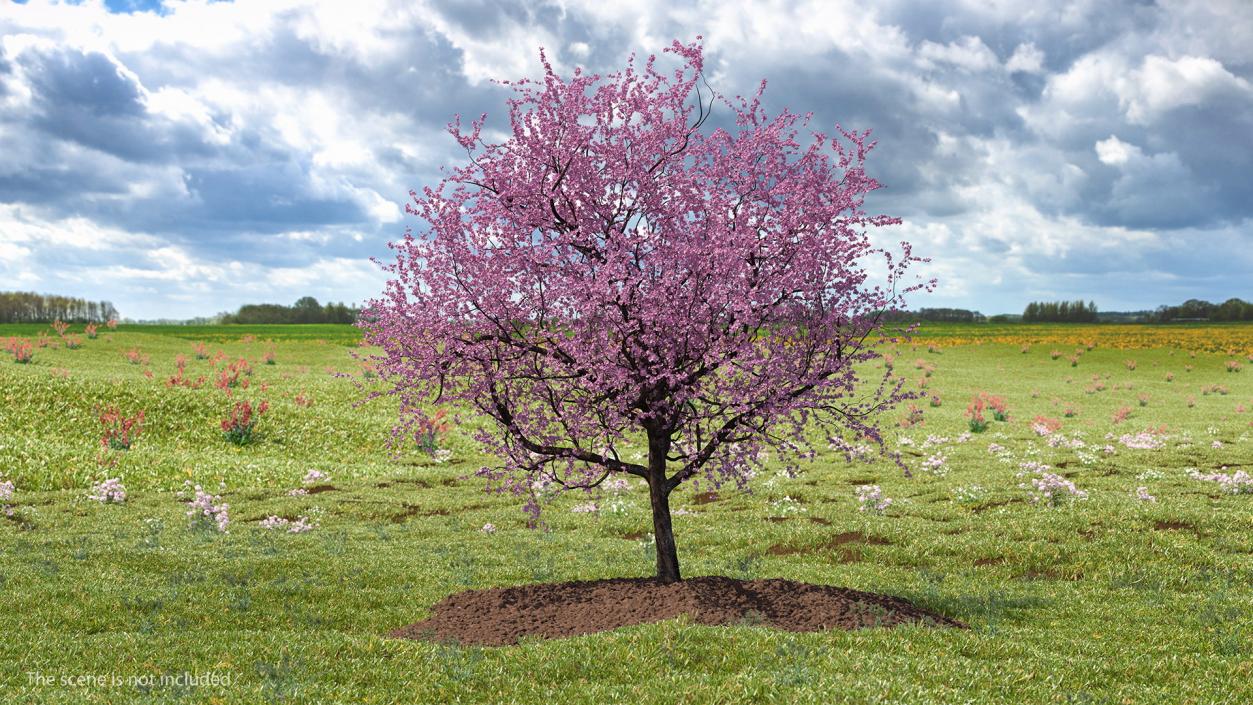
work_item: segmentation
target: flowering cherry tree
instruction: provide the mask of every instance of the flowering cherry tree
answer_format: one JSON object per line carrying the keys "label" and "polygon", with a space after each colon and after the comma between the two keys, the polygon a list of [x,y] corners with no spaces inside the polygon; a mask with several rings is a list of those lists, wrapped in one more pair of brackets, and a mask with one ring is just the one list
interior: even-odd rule
{"label": "flowering cherry tree", "polygon": [[[873,416],[906,397],[887,373],[867,385],[860,377],[885,335],[880,316],[902,305],[901,296],[926,284],[901,285],[913,257],[906,242],[899,256],[872,246],[866,230],[900,221],[863,212],[863,196],[880,186],[862,168],[872,146],[867,133],[811,131],[809,117],[787,112],[767,116],[760,103],[764,82],[752,98],[726,99],[703,89],[701,45],[671,45],[677,69],[662,71],[655,56],[610,75],[558,76],[541,51],[544,79],[504,82],[516,92],[509,105],[511,134],[500,144],[486,141],[483,116],[465,128],[457,118],[448,128],[468,154],[468,162],[414,197],[407,209],[430,226],[391,245],[396,254],[384,295],[368,304],[361,321],[369,342],[382,348],[377,367],[401,402],[402,426],[424,419],[421,408],[436,399],[464,402],[495,422],[477,438],[502,464],[479,470],[492,490],[513,492],[537,518],[540,498],[555,490],[591,490],[612,476],[635,475],[648,483],[660,582],[681,579],[668,498],[686,480],[744,485],[772,446],[794,471],[796,459],[814,457],[816,442],[848,451],[850,438],[880,439]],[[704,129],[714,109],[726,110],[728,129]],[[874,284],[864,266],[874,260],[882,276]]]}

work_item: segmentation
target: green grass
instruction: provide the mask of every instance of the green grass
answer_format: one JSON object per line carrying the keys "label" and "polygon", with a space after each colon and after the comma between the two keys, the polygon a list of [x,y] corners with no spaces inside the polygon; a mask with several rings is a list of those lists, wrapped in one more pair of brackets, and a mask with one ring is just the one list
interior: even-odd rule
{"label": "green grass", "polygon": [[[250,335],[260,341],[299,341],[318,342],[345,345],[355,345],[362,339],[361,331],[353,326],[337,324],[299,324],[277,325],[241,324],[221,325],[211,324],[193,325],[118,324],[115,333],[137,333],[172,337],[195,341],[228,342],[238,342]],[[25,324],[0,324],[0,338],[10,336],[36,337],[42,332],[54,335],[49,325],[40,323]],[[107,335],[110,331],[103,326],[99,327],[100,337]],[[83,326],[75,325],[71,331],[81,334]]]}
{"label": "green grass", "polygon": [[[491,460],[477,454],[466,420],[448,439],[454,460],[438,466],[410,449],[394,454],[386,445],[396,406],[387,399],[354,406],[374,380],[363,379],[346,329],[306,335],[278,326],[212,336],[213,329],[125,328],[73,350],[42,348],[29,366],[0,355],[0,472],[17,484],[13,516],[0,520],[0,701],[7,703],[507,702],[1136,703],[1244,703],[1253,697],[1253,495],[1226,495],[1186,471],[1253,466],[1253,365],[1242,357],[1174,349],[1114,349],[1103,342],[1072,365],[1049,357],[1051,343],[962,345],[898,350],[895,369],[914,384],[922,375],[917,359],[936,366],[927,386],[944,404],[925,408],[925,425],[888,433],[916,473],[911,480],[888,462],[851,465],[829,453],[798,478],[760,477],[755,492],[693,507],[687,488],[672,503],[699,513],[674,518],[684,574],[790,578],[900,595],[969,623],[970,631],[912,628],[794,635],[746,625],[711,629],[681,620],[582,637],[491,649],[389,640],[385,632],[425,617],[431,604],[455,590],[533,582],[649,575],[647,547],[623,536],[650,529],[643,492],[629,496],[626,512],[571,514],[572,497],[546,509],[547,533],[529,530],[515,500],[485,493],[472,471]],[[131,495],[127,504],[102,506],[84,497],[98,471],[100,405],[147,413],[146,431],[117,467]],[[168,388],[176,354],[188,355],[188,375],[209,375],[211,362],[191,357],[196,341],[254,363],[247,390]],[[1031,505],[1015,474],[1025,459],[1048,463],[1089,493],[1089,499],[1054,509]],[[233,519],[228,535],[190,527],[177,493],[186,478],[221,492]],[[217,424],[237,398],[270,400],[257,443],[239,449],[223,440]],[[977,390],[1005,396],[1011,418],[961,444],[965,405]],[[1115,454],[1051,448],[1027,427],[1036,414],[1062,419],[1064,431]],[[231,677],[230,686],[147,686],[130,679],[188,672]],[[918,471],[928,434],[947,436],[948,475],[941,477]],[[876,483],[896,502],[883,516],[858,512],[854,486]],[[263,531],[256,522],[269,515],[316,517],[318,529],[299,535]],[[1167,425],[1167,447],[1157,451],[1125,449],[1116,437]],[[296,497],[286,494],[313,467],[331,474],[334,491]],[[822,548],[828,537],[853,530],[891,543]],[[805,511],[781,522],[766,521],[784,495],[799,500]],[[987,490],[975,504],[956,502],[953,490],[976,483]],[[60,677],[106,676],[106,683],[60,684]],[[149,365],[131,365],[124,354],[133,348],[150,357]],[[1134,500],[1137,486],[1147,486],[1157,503]],[[804,549],[788,556],[767,553],[776,544]],[[1133,414],[1119,425],[1111,417],[1124,406]],[[1238,373],[1224,371],[1231,358],[1245,363]],[[1004,458],[988,452],[990,442],[1007,448]],[[31,332],[0,326],[0,337]],[[272,348],[276,365],[258,362]],[[1088,392],[1098,374],[1106,389]],[[1079,415],[1061,417],[1068,402]]]}

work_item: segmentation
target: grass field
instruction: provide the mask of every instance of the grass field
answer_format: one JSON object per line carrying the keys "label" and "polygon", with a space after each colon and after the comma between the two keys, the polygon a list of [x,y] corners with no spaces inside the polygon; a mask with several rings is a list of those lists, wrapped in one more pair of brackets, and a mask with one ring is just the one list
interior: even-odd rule
{"label": "grass field", "polygon": [[[899,595],[971,625],[969,630],[910,628],[795,634],[752,626],[702,627],[680,620],[569,639],[487,648],[392,640],[385,633],[423,618],[432,604],[451,592],[477,587],[652,574],[646,497],[640,489],[602,500],[596,514],[569,511],[582,497],[563,498],[544,511],[549,531],[530,531],[515,499],[485,494],[473,471],[487,462],[470,439],[475,419],[464,419],[443,442],[452,459],[440,464],[413,447],[387,447],[396,405],[387,399],[358,403],[378,383],[357,358],[357,332],[347,327],[122,327],[69,351],[53,336],[28,365],[0,353],[0,478],[15,485],[0,521],[0,703],[514,702],[533,703],[1245,703],[1253,701],[1253,492],[1231,493],[1211,476],[1253,468],[1253,327],[1036,326],[927,328],[914,344],[893,351],[897,373],[940,398],[937,408],[920,399],[923,424],[902,428],[905,409],[884,420],[890,441],[915,471],[910,479],[884,459],[851,465],[831,451],[798,477],[759,476],[752,494],[731,492],[700,505],[682,488],[671,503],[692,513],[674,517],[680,558],[686,576],[781,577]],[[191,525],[181,493],[190,480],[229,503],[229,532]],[[218,425],[240,399],[270,402],[254,443],[239,447],[225,441]],[[130,449],[102,454],[99,408],[145,414],[143,430]],[[1022,487],[1043,464],[1087,494],[1046,507]],[[966,406],[979,391],[1003,397],[1010,419],[968,436]],[[102,504],[86,497],[94,481],[120,476],[129,494],[124,504]],[[883,513],[858,511],[857,486],[876,483],[893,502]],[[253,369],[229,395],[214,384],[225,365],[242,357]],[[306,534],[263,529],[260,520],[272,516],[315,523]],[[0,336],[35,337],[40,327],[0,326]],[[1031,428],[1037,415],[1061,426],[1048,437]],[[310,469],[330,476],[294,497]],[[184,384],[169,386],[179,354],[185,356]],[[186,672],[202,682],[170,682]]]}

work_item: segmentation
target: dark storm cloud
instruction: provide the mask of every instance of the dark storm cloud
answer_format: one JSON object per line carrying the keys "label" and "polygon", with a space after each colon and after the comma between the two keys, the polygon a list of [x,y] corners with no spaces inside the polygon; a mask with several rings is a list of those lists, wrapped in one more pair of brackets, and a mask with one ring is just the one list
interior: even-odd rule
{"label": "dark storm cloud", "polygon": [[1156,0],[1137,0],[1083,3],[1037,2],[1029,1],[997,3],[998,7],[991,7],[978,3],[921,3],[908,1],[888,2],[880,13],[882,21],[902,28],[910,37],[945,43],[958,40],[965,36],[976,36],[1003,58],[1008,58],[1020,43],[1032,43],[1044,52],[1046,68],[1052,71],[1062,70],[1079,57],[1129,33],[1151,30],[1160,20]]}
{"label": "dark storm cloud", "polygon": [[139,88],[134,81],[122,75],[118,67],[105,55],[95,52],[82,53],[74,50],[62,51],[30,51],[23,54],[20,60],[24,64],[33,89],[43,106],[99,117],[110,118],[139,117],[145,113]]}
{"label": "dark storm cloud", "polygon": [[[1219,302],[1232,297],[1250,298],[1248,272],[1253,270],[1253,252],[1249,251],[1247,230],[1180,231],[1159,241],[1121,250],[1117,258],[1096,243],[1033,262],[1032,271],[1044,282],[1072,282],[1057,290],[1080,292],[1087,298],[1094,298],[1106,310],[1154,308],[1160,304],[1198,298]],[[1205,281],[1207,288],[1198,288],[1197,281]],[[1145,298],[1146,290],[1156,298]],[[1019,305],[1004,310],[1021,310]]]}
{"label": "dark storm cloud", "polygon": [[205,155],[211,151],[198,131],[189,126],[172,123],[148,114],[140,85],[103,53],[62,49],[45,51],[26,51],[20,58],[37,106],[35,113],[29,116],[29,126],[56,139],[71,141],[129,161],[148,162],[171,161],[181,156]]}
{"label": "dark storm cloud", "polygon": [[119,195],[127,193],[127,186],[125,182],[109,178],[104,174],[71,168],[65,164],[45,167],[25,166],[20,170],[9,173],[0,174],[0,202],[37,204],[64,203],[72,200],[74,194],[90,193],[100,195]]}
{"label": "dark storm cloud", "polygon": [[[1158,129],[1146,134],[1146,148],[1153,151],[1168,151],[1174,153],[1187,168],[1192,183],[1213,194],[1211,215],[1199,214],[1193,224],[1236,221],[1253,217],[1253,166],[1253,93],[1239,98],[1228,96],[1202,106],[1188,106],[1171,111],[1158,122]],[[1253,79],[1253,66],[1242,73],[1245,78]]]}
{"label": "dark storm cloud", "polygon": [[243,165],[220,169],[192,169],[187,172],[186,184],[196,203],[192,210],[204,218],[211,218],[240,227],[264,232],[288,229],[299,229],[318,224],[332,225],[358,221],[365,217],[358,207],[340,200],[310,196],[301,184],[305,170],[297,163],[288,162],[280,164]]}
{"label": "dark storm cloud", "polygon": [[466,0],[462,2],[444,4],[436,11],[462,29],[477,34],[489,34],[499,32],[505,23],[510,22],[517,24],[547,24],[560,19],[560,9],[546,3],[539,3],[531,7],[508,0]]}

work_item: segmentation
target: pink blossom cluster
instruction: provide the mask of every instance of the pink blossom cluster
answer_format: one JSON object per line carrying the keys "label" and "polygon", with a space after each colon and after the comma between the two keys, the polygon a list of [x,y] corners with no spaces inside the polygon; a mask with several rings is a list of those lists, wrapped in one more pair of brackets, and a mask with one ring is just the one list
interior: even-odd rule
{"label": "pink blossom cluster", "polygon": [[271,515],[260,522],[259,526],[264,529],[269,530],[281,529],[291,533],[304,533],[316,528],[316,524],[312,522],[305,516],[301,516],[293,521],[279,516]]}
{"label": "pink blossom cluster", "polygon": [[1051,448],[1065,448],[1073,450],[1081,450],[1087,447],[1087,444],[1081,439],[1077,437],[1073,438],[1069,438],[1059,432],[1048,436],[1045,441]]}
{"label": "pink blossom cluster", "polygon": [[948,473],[947,456],[942,452],[937,452],[922,462],[922,469],[929,474],[942,477]]}
{"label": "pink blossom cluster", "polygon": [[1060,430],[1062,424],[1059,420],[1047,417],[1038,414],[1032,421],[1030,425],[1031,430],[1039,436],[1049,436],[1056,433]]}
{"label": "pink blossom cluster", "polygon": [[1155,450],[1161,449],[1165,446],[1165,442],[1163,438],[1150,432],[1142,432],[1135,434],[1125,434],[1119,437],[1119,442],[1124,446],[1132,449]]}
{"label": "pink blossom cluster", "polygon": [[985,410],[990,410],[992,415],[995,420],[1004,422],[1009,420],[1007,405],[1003,398],[984,392],[978,392],[973,398],[966,411],[971,432],[982,432],[989,426],[984,415]]}
{"label": "pink blossom cluster", "polygon": [[100,440],[101,446],[108,450],[128,450],[135,441],[142,431],[145,417],[142,410],[130,417],[124,416],[116,406],[99,411],[99,420],[103,428],[103,434]]}
{"label": "pink blossom cluster", "polygon": [[30,340],[13,337],[7,340],[6,346],[6,350],[13,355],[15,362],[22,364],[27,364],[31,362],[33,358],[33,348]]}
{"label": "pink blossom cluster", "polygon": [[1019,466],[1022,472],[1018,473],[1019,476],[1032,473],[1045,473],[1052,469],[1051,466],[1035,461],[1026,461],[1019,464]]}
{"label": "pink blossom cluster", "polygon": [[1137,487],[1133,495],[1136,499],[1143,502],[1154,503],[1157,501],[1156,497],[1150,494],[1148,488],[1143,486]]}
{"label": "pink blossom cluster", "polygon": [[331,476],[328,474],[316,469],[310,469],[302,479],[302,484],[309,485],[328,482],[331,480]]}
{"label": "pink blossom cluster", "polygon": [[10,511],[7,503],[11,501],[15,493],[16,488],[13,481],[3,479],[3,475],[0,473],[0,505],[7,513]]}
{"label": "pink blossom cluster", "polygon": [[103,503],[124,503],[127,498],[127,492],[120,478],[108,478],[98,483],[94,484],[91,491],[87,497],[91,500]]}
{"label": "pink blossom cluster", "polygon": [[[1217,483],[1223,492],[1231,494],[1248,494],[1253,493],[1253,476],[1243,470],[1238,470],[1233,473],[1220,472],[1216,473],[1204,473],[1194,470],[1189,474],[1193,479]],[[1226,465],[1221,469],[1226,470]]]}
{"label": "pink blossom cluster", "polygon": [[629,480],[625,477],[611,477],[602,483],[601,487],[607,492],[616,493],[625,492],[630,489],[630,485]]}
{"label": "pink blossom cluster", "polygon": [[1052,506],[1058,506],[1067,500],[1076,499],[1086,499],[1088,495],[1086,491],[1079,490],[1073,482],[1055,473],[1040,470],[1038,477],[1032,477],[1028,483],[1020,484],[1021,488],[1028,490],[1031,502]]}
{"label": "pink blossom cluster", "polygon": [[841,452],[850,461],[859,460],[863,461],[869,459],[873,450],[869,445],[861,443],[854,445],[847,442],[842,439],[837,438],[832,440],[828,445],[828,449]]}
{"label": "pink blossom cluster", "polygon": [[856,494],[859,505],[859,511],[872,511],[878,513],[882,513],[893,503],[893,499],[884,496],[880,485],[861,485],[856,488]]}
{"label": "pink blossom cluster", "polygon": [[221,497],[205,491],[198,483],[192,489],[193,495],[190,501],[187,516],[194,522],[202,522],[214,527],[217,531],[226,533],[230,522],[229,513],[229,505],[221,501]]}
{"label": "pink blossom cluster", "polygon": [[129,363],[133,365],[145,365],[149,363],[150,357],[144,354],[137,348],[125,352],[125,356]]}
{"label": "pink blossom cluster", "polygon": [[256,424],[261,416],[267,412],[269,408],[268,401],[263,400],[255,407],[248,401],[242,401],[235,403],[230,412],[230,416],[220,422],[220,427],[225,438],[235,444],[242,445],[250,443],[254,438]]}
{"label": "pink blossom cluster", "polygon": [[275,515],[271,515],[260,521],[259,526],[264,529],[269,530],[286,526],[289,522],[289,520]]}

